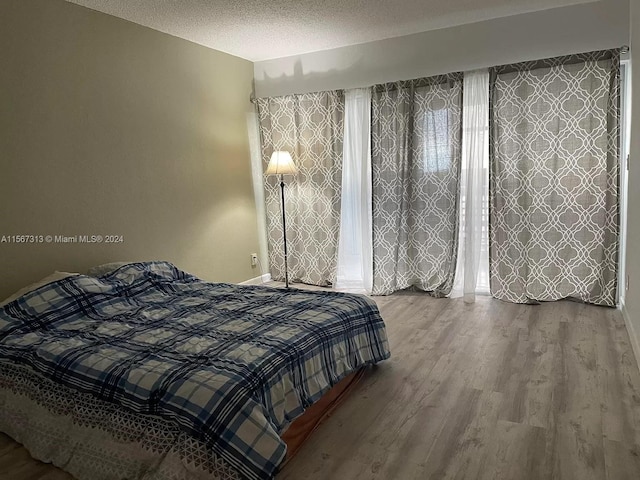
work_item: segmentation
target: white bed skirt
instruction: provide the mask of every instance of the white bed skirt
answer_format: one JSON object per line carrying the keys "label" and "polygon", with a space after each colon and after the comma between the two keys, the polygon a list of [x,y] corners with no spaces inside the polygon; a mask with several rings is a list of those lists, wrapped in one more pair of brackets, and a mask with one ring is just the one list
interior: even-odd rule
{"label": "white bed skirt", "polygon": [[238,473],[203,443],[182,432],[170,421],[152,416],[134,414],[112,404],[54,383],[26,367],[0,362],[0,430],[25,446],[34,458],[57,466],[81,480],[240,480]]}

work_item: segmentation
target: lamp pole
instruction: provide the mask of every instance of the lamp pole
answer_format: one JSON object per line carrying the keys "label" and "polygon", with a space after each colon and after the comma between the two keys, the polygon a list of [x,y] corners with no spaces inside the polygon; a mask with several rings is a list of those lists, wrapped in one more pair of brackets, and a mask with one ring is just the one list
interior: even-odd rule
{"label": "lamp pole", "polygon": [[288,272],[287,246],[286,231],[286,225],[285,202],[285,198],[284,191],[285,185],[282,173],[280,176],[281,197],[282,203],[282,221],[283,229],[284,251],[285,279],[285,288],[289,289]]}

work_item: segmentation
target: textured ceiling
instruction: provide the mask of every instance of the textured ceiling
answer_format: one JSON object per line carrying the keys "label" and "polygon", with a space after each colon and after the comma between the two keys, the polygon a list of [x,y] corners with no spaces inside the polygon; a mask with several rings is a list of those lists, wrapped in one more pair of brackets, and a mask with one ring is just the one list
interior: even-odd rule
{"label": "textured ceiling", "polygon": [[257,61],[362,43],[510,15],[587,2],[595,0],[260,0],[247,1],[235,0],[66,0],[77,4],[253,61]]}

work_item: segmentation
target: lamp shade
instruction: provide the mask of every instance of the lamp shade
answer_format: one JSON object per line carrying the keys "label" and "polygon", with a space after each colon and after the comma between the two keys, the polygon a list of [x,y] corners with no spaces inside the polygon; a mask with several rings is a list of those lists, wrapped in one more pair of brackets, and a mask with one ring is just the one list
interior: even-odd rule
{"label": "lamp shade", "polygon": [[289,152],[285,151],[274,151],[272,154],[265,174],[268,175],[276,174],[281,175],[293,175],[297,173],[297,169]]}

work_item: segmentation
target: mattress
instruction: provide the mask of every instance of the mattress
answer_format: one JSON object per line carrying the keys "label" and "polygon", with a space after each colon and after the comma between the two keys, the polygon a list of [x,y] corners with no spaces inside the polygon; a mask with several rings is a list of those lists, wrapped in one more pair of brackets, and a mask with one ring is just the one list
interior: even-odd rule
{"label": "mattress", "polygon": [[[0,429],[24,443],[37,458],[55,463],[80,478],[155,478],[260,479],[273,477],[285,458],[287,448],[280,436],[287,426],[341,379],[364,366],[389,358],[386,332],[375,303],[364,296],[337,293],[207,283],[165,262],[130,263],[102,277],[73,276],[45,285],[0,308]],[[50,442],[23,439],[30,428],[25,422],[35,417],[76,451],[51,453]],[[78,441],[97,431],[100,438]],[[33,412],[25,411],[27,403]]]}

